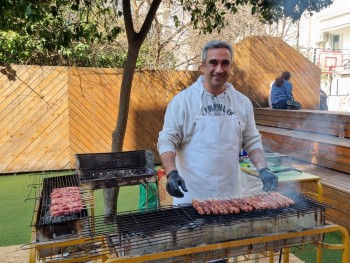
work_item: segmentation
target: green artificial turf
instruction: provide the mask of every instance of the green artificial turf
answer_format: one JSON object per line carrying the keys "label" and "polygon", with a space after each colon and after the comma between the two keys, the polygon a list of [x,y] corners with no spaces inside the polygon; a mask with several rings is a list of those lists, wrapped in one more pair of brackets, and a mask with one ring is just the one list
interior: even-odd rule
{"label": "green artificial turf", "polygon": [[[317,251],[315,246],[307,245],[303,246],[300,246],[292,248],[291,249],[291,253],[292,253],[300,259],[306,263],[313,263],[317,262],[317,254],[316,256]],[[342,261],[341,251],[337,250],[322,249],[322,262],[329,263],[341,263]],[[342,239],[340,233],[336,232],[332,232],[325,235],[324,243],[335,244],[340,244],[342,243]]]}
{"label": "green artificial turf", "polygon": [[[0,176],[0,246],[5,246],[23,244],[28,244],[31,239],[31,228],[33,213],[35,205],[34,197],[37,196],[32,185],[37,183],[37,174],[22,174],[18,175],[12,175]],[[139,186],[126,186],[120,188],[120,192],[118,200],[118,212],[138,209]],[[94,190],[95,202],[95,215],[103,215],[103,197],[102,190]]]}
{"label": "green artificial turf", "polygon": [[1,220],[0,229],[0,246],[5,246],[19,244],[28,243],[30,239],[30,228],[32,216],[33,214],[34,200],[32,200],[25,202],[25,200],[28,196],[30,188],[27,186],[32,183],[28,175],[16,175],[12,176],[0,176],[0,222]]}

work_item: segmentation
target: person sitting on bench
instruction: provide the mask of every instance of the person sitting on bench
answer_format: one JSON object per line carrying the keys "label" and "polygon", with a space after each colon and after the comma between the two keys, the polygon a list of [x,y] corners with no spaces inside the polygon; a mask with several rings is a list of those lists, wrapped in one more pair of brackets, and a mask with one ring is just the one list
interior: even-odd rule
{"label": "person sitting on bench", "polygon": [[292,83],[290,82],[291,74],[289,71],[284,71],[281,76],[280,76],[276,79],[272,85],[271,89],[270,98],[272,104],[272,108],[275,109],[285,109],[296,110],[301,109],[301,104],[298,102],[294,100],[292,92]]}

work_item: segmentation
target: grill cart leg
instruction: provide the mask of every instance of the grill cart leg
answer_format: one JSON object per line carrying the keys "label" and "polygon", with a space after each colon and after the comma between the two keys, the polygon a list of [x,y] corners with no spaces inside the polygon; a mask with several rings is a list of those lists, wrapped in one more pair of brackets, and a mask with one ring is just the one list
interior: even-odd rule
{"label": "grill cart leg", "polygon": [[317,263],[321,263],[322,261],[322,248],[324,248],[332,250],[341,250],[342,252],[342,263],[349,263],[350,251],[349,253],[350,247],[349,234],[347,230],[343,227],[341,226],[336,226],[338,227],[338,231],[342,236],[342,244],[333,244],[323,243],[319,242],[319,244],[317,252]]}
{"label": "grill cart leg", "polygon": [[320,244],[318,244],[317,249],[317,262],[320,263],[322,262],[322,245]]}
{"label": "grill cart leg", "polygon": [[289,263],[289,259],[290,251],[289,247],[287,247],[283,249],[283,263]]}
{"label": "grill cart leg", "polygon": [[37,250],[35,248],[31,248],[29,251],[29,263],[34,263],[36,262]]}

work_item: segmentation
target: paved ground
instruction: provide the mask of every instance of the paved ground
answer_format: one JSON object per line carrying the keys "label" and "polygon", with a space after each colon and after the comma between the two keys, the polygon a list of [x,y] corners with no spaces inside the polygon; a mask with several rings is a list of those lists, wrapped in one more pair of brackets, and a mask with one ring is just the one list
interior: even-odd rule
{"label": "paved ground", "polygon": [[17,246],[12,246],[0,247],[0,262],[3,263],[28,263],[29,261],[29,250],[24,250],[20,248],[22,246],[18,245],[19,246],[15,245]]}

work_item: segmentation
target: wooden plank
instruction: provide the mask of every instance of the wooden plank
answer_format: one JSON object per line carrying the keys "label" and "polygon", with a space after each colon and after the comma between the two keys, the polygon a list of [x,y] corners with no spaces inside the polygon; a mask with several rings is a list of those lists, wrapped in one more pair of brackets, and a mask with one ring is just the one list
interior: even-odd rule
{"label": "wooden plank", "polygon": [[[291,158],[283,158],[283,165],[293,167],[301,170],[305,172],[313,174],[319,176],[321,179],[321,183],[323,187],[323,202],[329,206],[326,210],[326,220],[343,226],[347,228],[350,232],[350,183],[350,178],[349,174],[343,173],[330,169],[324,168],[295,159]],[[301,186],[301,192],[309,192],[317,194],[317,189],[314,184],[310,183],[303,183]]]}
{"label": "wooden plank", "polygon": [[70,105],[70,110],[71,110],[70,114],[72,121],[71,130],[72,136],[76,130],[80,131],[80,134],[86,134],[88,139],[89,137],[94,138],[101,138],[102,142],[106,140],[106,138],[111,136],[111,132],[115,125],[115,120],[113,124],[112,120],[107,120],[107,118],[103,118],[104,115],[95,111],[93,105],[85,101],[80,101]]}
{"label": "wooden plank", "polygon": [[332,150],[336,149],[335,147],[339,147],[339,149],[344,149],[346,152],[350,146],[350,139],[342,139],[337,137],[320,134],[292,130],[265,126],[257,125],[257,129],[262,133],[265,133],[266,135],[275,136],[273,135],[286,137],[288,139],[298,139],[311,142],[316,142],[323,143],[322,147],[332,147],[334,148],[326,148],[326,150]]}
{"label": "wooden plank", "polygon": [[[17,72],[18,79],[12,83],[0,76],[1,83],[6,83],[6,91],[1,98],[0,105],[2,105],[1,122],[9,124],[6,130],[2,129],[0,149],[1,158],[9,155],[10,159],[3,158],[0,169],[11,169],[23,171],[43,169],[60,169],[74,166],[74,153],[110,151],[111,143],[111,133],[115,127],[119,101],[119,86],[122,70],[108,69],[89,69],[50,67],[39,67],[21,66]],[[130,104],[130,113],[124,147],[133,149],[150,148],[156,153],[156,143],[163,121],[166,105],[174,95],[184,87],[189,86],[198,76],[198,72],[150,72],[140,71],[135,73],[135,79]],[[25,81],[25,85],[21,86],[23,80]],[[22,107],[17,107],[19,102]],[[68,94],[64,93],[68,88]],[[13,108],[8,108],[9,104]],[[37,94],[41,96],[33,96]]]}
{"label": "wooden plank", "polygon": [[0,94],[1,101],[5,98],[11,97],[11,95],[13,99],[13,92],[16,92],[24,83],[24,87],[28,87],[30,83],[38,77],[38,74],[34,73],[40,70],[40,66],[30,66],[30,67],[22,65],[12,65],[12,67],[16,72],[17,76],[16,80],[8,80],[7,76],[1,75],[1,88],[5,87],[5,89],[1,91],[3,92]]}
{"label": "wooden plank", "polygon": [[326,212],[326,220],[332,222],[332,223],[340,225],[346,228],[349,233],[350,233],[350,227],[349,223],[350,221],[350,217],[346,215],[343,211],[343,213],[336,210],[329,210],[327,211]]}
{"label": "wooden plank", "polygon": [[36,71],[28,70],[23,72],[23,77],[25,80],[24,82],[21,78],[10,86],[4,88],[7,90],[14,90],[11,94],[4,98],[2,96],[0,105],[2,105],[1,115],[0,120],[3,125],[13,125],[12,117],[20,110],[26,109],[29,103],[33,100],[42,100],[44,95],[40,93],[51,83],[46,79],[44,74],[47,74],[48,79],[52,81],[59,72],[58,70],[43,70],[39,68],[35,67]]}
{"label": "wooden plank", "polygon": [[[335,189],[339,192],[330,194],[334,199],[343,200],[344,202],[346,196],[350,193],[350,178],[349,173],[345,173],[330,169],[311,164],[304,161],[301,161],[297,159],[288,157],[289,158],[283,158],[283,165],[290,166],[308,173],[316,175],[320,177],[322,185]],[[350,199],[347,199],[346,202],[350,202]],[[325,189],[325,195],[327,192]]]}
{"label": "wooden plank", "polygon": [[233,67],[232,82],[237,89],[248,96],[252,100],[254,107],[268,107],[269,84],[285,70],[289,70],[292,74],[293,94],[302,104],[303,108],[310,109],[319,109],[319,87],[321,70],[299,53],[281,40],[277,38],[267,37],[253,37],[249,37],[234,45],[235,59]]}
{"label": "wooden plank", "polygon": [[98,152],[102,150],[111,150],[111,132],[109,136],[99,133],[98,129],[93,129],[95,128],[90,129],[88,125],[82,125],[81,120],[74,115],[70,115],[70,127],[74,126],[75,128],[70,128],[70,143],[81,146],[79,148],[84,151],[79,153],[87,152],[91,153],[92,152]]}
{"label": "wooden plank", "polygon": [[[28,92],[19,94],[22,99],[18,103],[20,104],[13,104],[12,109],[14,114],[9,114],[2,122],[8,128],[10,132],[6,129],[4,130],[0,130],[0,145],[2,145],[6,142],[10,142],[16,140],[17,136],[21,136],[25,131],[23,126],[27,124],[31,127],[30,122],[34,122],[35,120],[33,117],[41,107],[51,108],[50,101],[52,96],[58,91],[64,90],[64,84],[65,82],[60,79],[55,77],[55,82],[52,82],[51,85],[40,85],[41,82],[37,83],[33,83],[34,86],[38,86],[34,93],[27,87]],[[0,151],[5,151],[8,149],[1,149]],[[41,97],[37,96],[39,93]]]}
{"label": "wooden plank", "polygon": [[266,134],[262,132],[263,138],[263,143],[266,147],[271,148],[267,150],[272,152],[272,148],[277,152],[283,151],[284,152],[290,152],[295,154],[299,154],[309,158],[307,159],[324,160],[335,161],[346,164],[349,164],[349,149],[341,146],[337,146],[329,144],[324,144],[319,142],[309,141],[303,139],[293,138],[282,136]]}
{"label": "wooden plank", "polygon": [[[306,120],[294,118],[283,118],[275,116],[257,115],[255,118],[256,124],[264,126],[268,126],[272,127],[290,129],[317,133],[335,136],[338,136],[339,132],[339,127],[340,123],[334,122],[330,122],[315,120]],[[345,133],[347,136],[350,131],[345,131]],[[347,128],[345,125],[345,129]]]}
{"label": "wooden plank", "polygon": [[265,108],[264,109],[260,108],[254,108],[254,112],[255,116],[274,116],[282,118],[282,119],[287,118],[291,118],[301,120],[301,121],[310,120],[325,122],[332,122],[348,124],[350,123],[350,112],[333,112],[329,111],[311,110],[303,110],[305,109],[295,111],[291,110],[281,110]]}
{"label": "wooden plank", "polygon": [[[349,165],[349,158],[344,156],[339,153],[331,153],[327,154],[327,152],[323,152],[317,149],[309,152],[304,147],[306,143],[302,141],[296,139],[288,140],[288,143],[284,143],[284,138],[281,140],[275,136],[274,141],[266,140],[266,136],[264,136],[263,143],[264,147],[267,151],[271,151],[280,152],[284,154],[288,154],[291,158],[296,158],[302,161],[307,161],[307,162],[325,166],[328,164],[336,163],[340,165]],[[321,144],[315,144],[315,146],[319,146]]]}
{"label": "wooden plank", "polygon": [[318,156],[310,154],[305,154],[303,151],[302,147],[298,147],[300,152],[290,151],[292,150],[287,147],[278,147],[277,148],[275,144],[270,144],[270,145],[263,140],[263,145],[265,150],[273,151],[277,151],[283,153],[283,154],[287,154],[291,157],[299,160],[308,162],[317,165],[344,172],[346,172],[350,171],[350,165],[346,163],[341,162],[338,160],[347,160],[344,158],[342,159],[338,158],[334,160],[323,159]]}
{"label": "wooden plank", "polygon": [[[110,128],[111,126],[113,127],[116,122],[116,111],[115,106],[110,106],[114,104],[109,102],[110,97],[116,97],[116,93],[109,92],[103,96],[101,94],[97,88],[93,88],[87,89],[82,91],[80,87],[70,86],[69,94],[70,96],[70,108],[75,114],[80,115],[84,115],[85,120],[90,119],[92,126],[95,121],[95,125],[98,125],[103,132],[104,127]],[[88,93],[88,95],[85,94]]]}
{"label": "wooden plank", "polygon": [[[16,148],[9,157],[11,161],[6,168],[6,172],[9,172],[17,167],[21,167],[21,171],[34,171],[43,170],[42,164],[46,164],[47,160],[48,159],[52,158],[52,154],[56,154],[60,153],[60,150],[64,149],[64,145],[68,143],[68,137],[64,137],[66,133],[60,133],[63,128],[69,129],[68,124],[68,114],[67,107],[62,103],[51,116],[52,120],[45,122],[38,126],[34,125],[36,128],[35,132],[31,135],[30,139],[26,139],[25,138],[23,147]],[[51,141],[53,137],[57,137],[56,143],[60,145],[59,150],[53,150]],[[31,159],[30,159],[26,156],[31,156]]]}
{"label": "wooden plank", "polygon": [[70,113],[71,125],[71,136],[81,136],[92,146],[92,150],[95,146],[98,148],[105,147],[106,142],[108,143],[111,136],[111,131],[108,135],[108,131],[112,130],[111,126],[109,130],[104,125],[100,123],[101,119],[90,115],[90,116],[82,112],[80,107],[75,110]]}
{"label": "wooden plank", "polygon": [[51,132],[46,144],[46,149],[43,149],[37,152],[35,159],[37,160],[35,164],[33,162],[27,166],[29,170],[34,171],[35,168],[39,168],[39,171],[51,170],[55,170],[58,164],[54,162],[60,158],[64,158],[69,154],[68,150],[69,144],[68,136],[69,134],[68,119],[65,119],[65,122],[58,123],[58,124],[55,128],[55,132],[52,133]]}
{"label": "wooden plank", "polygon": [[[53,85],[47,89],[49,89],[48,93],[45,97],[46,101],[40,100],[36,100],[33,103],[33,107],[27,107],[23,108],[20,113],[18,111],[17,115],[18,117],[13,120],[15,127],[11,127],[10,132],[2,137],[0,141],[2,145],[10,143],[16,143],[16,140],[22,139],[25,134],[30,135],[26,132],[33,129],[33,124],[37,121],[43,121],[42,115],[47,113],[49,109],[54,105],[51,104],[55,103],[55,100],[59,100],[66,92],[64,88],[60,86],[53,87]],[[1,151],[7,152],[9,148],[1,147]],[[55,93],[58,92],[58,94]]]}
{"label": "wooden plank", "polygon": [[[31,120],[24,123],[21,127],[22,128],[19,132],[13,136],[14,140],[9,140],[1,146],[2,154],[3,165],[5,165],[5,160],[15,160],[20,157],[21,158],[27,158],[28,155],[22,155],[23,152],[27,150],[33,146],[37,143],[40,143],[42,139],[47,139],[47,135],[42,137],[41,132],[51,125],[51,121],[47,117],[55,119],[61,111],[58,108],[57,112],[53,111],[52,113],[45,107],[40,107],[33,116]],[[58,95],[65,101],[64,95],[65,93],[64,89],[60,89]],[[61,107],[65,105],[64,103],[60,104],[58,100],[58,106]],[[9,165],[6,169],[11,169]],[[27,162],[31,162],[28,159]],[[35,158],[32,153],[33,158]]]}
{"label": "wooden plank", "polygon": [[262,135],[262,139],[265,150],[279,152],[287,155],[293,158],[297,159],[322,166],[344,172],[349,174],[350,168],[350,139],[340,139],[336,137],[314,134],[303,132],[263,126],[257,126]]}
{"label": "wooden plank", "polygon": [[[330,207],[326,209],[326,220],[340,225],[345,227],[350,233],[350,206],[349,202],[350,198],[350,193],[346,194],[338,191],[339,190],[325,185],[323,186],[324,194],[324,203]],[[310,186],[305,186],[301,189],[304,191],[316,193]]]}

